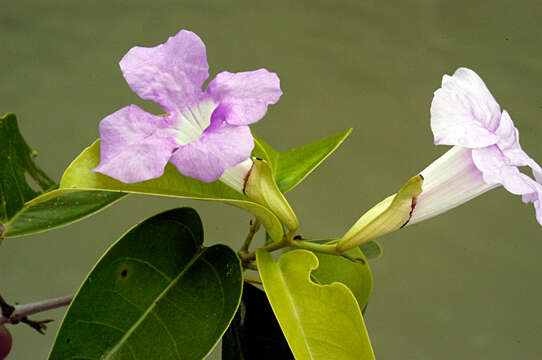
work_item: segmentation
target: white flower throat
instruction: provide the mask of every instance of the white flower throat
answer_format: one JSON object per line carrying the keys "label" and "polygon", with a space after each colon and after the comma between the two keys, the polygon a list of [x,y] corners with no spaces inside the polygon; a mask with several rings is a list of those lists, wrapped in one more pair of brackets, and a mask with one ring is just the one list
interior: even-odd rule
{"label": "white flower throat", "polygon": [[199,139],[202,134],[209,126],[211,122],[211,116],[219,104],[209,99],[184,108],[183,110],[178,113],[176,121],[176,131],[174,136],[179,145],[183,146]]}

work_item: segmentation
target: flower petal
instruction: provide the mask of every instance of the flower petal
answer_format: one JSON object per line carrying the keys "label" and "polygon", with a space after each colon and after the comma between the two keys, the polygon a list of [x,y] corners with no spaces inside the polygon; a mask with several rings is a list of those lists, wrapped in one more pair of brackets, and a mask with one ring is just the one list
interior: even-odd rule
{"label": "flower petal", "polygon": [[265,115],[268,105],[276,103],[282,94],[280,87],[280,81],[277,75],[264,69],[260,69],[255,71],[237,73],[223,72],[218,74],[209,84],[206,90],[206,94],[212,97],[216,101],[221,103],[212,116],[220,117],[232,125],[246,125],[257,122]]}
{"label": "flower petal", "polygon": [[533,203],[535,208],[537,221],[542,225],[542,184],[538,183],[527,176],[523,175],[526,179],[525,180],[530,183],[533,189],[533,192],[523,195],[522,199],[524,203]]}
{"label": "flower petal", "polygon": [[499,141],[497,144],[499,148],[510,162],[512,165],[519,166],[529,166],[532,170],[535,178],[538,183],[542,183],[542,169],[539,164],[535,161],[526,153],[522,149],[519,142],[519,132],[515,127],[512,120],[505,109],[502,114],[501,121],[497,129],[496,133],[499,137]]}
{"label": "flower petal", "polygon": [[153,100],[168,112],[173,112],[177,109],[181,109],[187,105],[198,100],[202,93],[202,85],[208,77],[208,68],[205,45],[197,35],[189,31],[181,30],[177,35],[170,37],[166,43],[153,47],[132,47],[120,62],[120,66],[126,80],[132,90],[142,98],[148,100]]}
{"label": "flower petal", "polygon": [[99,172],[126,183],[131,183],[156,178],[161,176],[174,148],[178,146],[172,137],[159,136],[165,122],[165,118],[149,114],[135,105],[130,105],[104,118],[100,123],[100,136],[101,140],[100,147],[100,163],[93,171]]}
{"label": "flower petal", "polygon": [[225,170],[238,164],[249,158],[254,146],[254,141],[252,135],[248,126],[232,126],[221,120],[212,120],[211,124],[200,137],[199,140],[191,142],[184,146],[181,146],[172,156],[170,161],[184,175],[206,182],[211,182],[217,180],[222,175]]}
{"label": "flower petal", "polygon": [[521,166],[527,166],[532,160],[522,149],[519,142],[519,133],[507,111],[505,109],[502,113],[501,120],[495,133],[499,138],[497,145],[506,157],[510,160],[512,165]]}
{"label": "flower petal", "polygon": [[470,149],[458,146],[454,146],[444,154],[437,159],[420,173],[424,179],[422,187],[422,192],[418,197],[410,219],[407,225],[408,226],[440,214],[456,207],[500,185],[501,184],[489,184],[484,181],[483,174],[475,165],[472,158],[472,149]]}
{"label": "flower petal", "polygon": [[531,185],[525,180],[524,176],[499,149],[496,145],[495,145],[484,148],[472,150],[472,155],[473,161],[477,168],[482,172],[484,180],[487,184],[501,184],[510,192],[517,195],[522,195],[527,194],[533,191]]}
{"label": "flower petal", "polygon": [[436,91],[431,106],[431,126],[435,139],[435,144],[457,145],[472,148],[485,147],[497,143],[498,137],[494,132],[499,125],[500,113],[500,108],[481,78],[472,70],[465,68],[459,68],[452,76],[444,75],[441,88]]}

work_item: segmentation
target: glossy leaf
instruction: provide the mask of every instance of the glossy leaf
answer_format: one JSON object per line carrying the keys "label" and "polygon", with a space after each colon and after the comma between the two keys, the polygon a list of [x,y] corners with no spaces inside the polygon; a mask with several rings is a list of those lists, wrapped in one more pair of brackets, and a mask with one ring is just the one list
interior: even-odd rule
{"label": "glossy leaf", "polygon": [[364,263],[354,262],[344,257],[320,253],[313,253],[317,256],[319,265],[311,274],[311,279],[317,283],[323,285],[330,284],[334,282],[339,282],[345,284],[352,292],[356,299],[360,309],[364,308],[368,302],[373,286],[373,280],[370,268],[363,252],[359,248],[355,248],[348,251],[347,253],[363,259]]}
{"label": "glossy leaf", "polygon": [[283,228],[277,217],[268,209],[261,205],[251,201],[246,197],[218,181],[207,183],[181,175],[171,163],[166,166],[164,175],[159,178],[132,184],[124,183],[99,173],[91,172],[99,164],[99,140],[97,140],[74,160],[63,175],[60,185],[61,189],[95,190],[148,194],[188,198],[204,200],[219,201],[232,205],[250,212],[256,216],[261,222],[274,241],[281,241],[283,233]]}
{"label": "glossy leaf", "polygon": [[14,237],[36,233],[52,229],[69,224],[82,219],[110,205],[124,197],[127,194],[116,192],[89,191],[54,190],[39,196],[26,203],[23,208],[4,225],[5,230],[3,236],[6,237]]}
{"label": "glossy leaf", "polygon": [[375,359],[360,309],[352,293],[344,284],[338,283],[327,285],[319,285],[310,280],[310,274],[318,265],[318,259],[312,252],[305,250],[296,250],[283,254],[276,263],[271,255],[262,249],[258,249],[256,254],[259,272],[270,303],[291,349],[297,360],[326,360],[330,359],[353,360],[364,360]]}
{"label": "glossy leaf", "polygon": [[[91,192],[64,190],[50,190],[57,186],[33,161],[37,153],[30,148],[20,133],[15,114],[10,113],[0,118],[0,238],[21,236],[48,230],[74,222],[100,210],[123,197],[126,194],[118,193]],[[33,181],[35,186],[31,186],[27,181]]]}
{"label": "glossy leaf", "polygon": [[151,217],[133,228],[111,247],[90,273],[69,308],[58,334],[49,359],[177,359],[190,360],[203,359],[212,349],[228,327],[238,307],[242,291],[242,271],[240,262],[234,251],[223,245],[217,245],[207,248],[202,247],[203,229],[198,214],[188,207],[168,211]]}
{"label": "glossy leaf", "polygon": [[[22,136],[18,127],[16,115],[12,113],[9,113],[0,118],[0,223],[5,223],[14,216],[19,210],[23,208],[25,202],[29,201],[43,192],[53,188],[56,186],[55,182],[48,177],[34,162],[33,158],[38,154],[31,149]],[[32,187],[28,182],[27,178],[34,181],[39,190]]]}
{"label": "glossy leaf", "polygon": [[245,282],[241,304],[230,326],[222,339],[222,360],[248,360],[252,359],[265,360],[287,360],[294,359],[293,355],[271,308],[264,291]]}
{"label": "glossy leaf", "polygon": [[256,146],[253,155],[269,161],[274,171],[275,179],[280,190],[285,193],[297,186],[304,179],[330,155],[337,149],[351,132],[352,128],[343,132],[288,151],[279,153],[268,144],[260,138],[255,137],[255,142]]}

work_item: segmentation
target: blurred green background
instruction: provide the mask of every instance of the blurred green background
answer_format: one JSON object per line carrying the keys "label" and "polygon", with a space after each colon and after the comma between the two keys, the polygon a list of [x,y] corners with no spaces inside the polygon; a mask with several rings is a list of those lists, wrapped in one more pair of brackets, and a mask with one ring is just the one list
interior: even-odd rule
{"label": "blurred green background", "polygon": [[[155,46],[183,28],[196,32],[206,43],[212,79],[220,70],[241,71],[264,67],[279,74],[284,96],[253,129],[281,151],[354,127],[354,132],[342,147],[288,197],[301,222],[300,233],[307,237],[338,237],[368,208],[396,190],[408,179],[447,149],[434,146],[429,124],[429,105],[444,73],[452,74],[458,66],[469,66],[481,75],[503,108],[508,110],[520,130],[523,148],[542,163],[542,53],[540,17],[542,9],[541,1],[259,1],[37,1],[2,1],[0,15],[0,113],[17,112],[24,136],[39,153],[39,164],[57,180],[72,159],[98,136],[98,122],[106,115],[132,102],[152,111],[160,111],[155,105],[141,101],[127,86],[116,63],[134,45]],[[540,359],[542,331],[540,265],[542,250],[542,228],[536,223],[532,206],[526,206],[516,197],[500,188],[446,214],[381,238],[385,254],[373,264],[375,289],[365,318],[378,359]],[[207,243],[225,242],[238,246],[245,235],[249,217],[240,210],[220,204],[138,196],[132,196],[97,215],[72,226],[29,237],[8,239],[0,246],[0,293],[11,302],[26,302],[73,293],[105,249],[134,223],[161,210],[184,205],[196,207],[204,220]],[[45,359],[64,311],[58,310],[37,316],[56,319],[44,337],[25,326],[10,326],[15,339],[12,359]]]}

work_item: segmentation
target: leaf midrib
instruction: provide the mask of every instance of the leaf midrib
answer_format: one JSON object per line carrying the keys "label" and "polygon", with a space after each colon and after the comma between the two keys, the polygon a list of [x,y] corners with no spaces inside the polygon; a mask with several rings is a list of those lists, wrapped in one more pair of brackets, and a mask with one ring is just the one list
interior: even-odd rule
{"label": "leaf midrib", "polygon": [[101,359],[109,359],[125,344],[123,343],[128,343],[128,339],[139,326],[148,316],[156,306],[157,302],[161,300],[168,292],[173,286],[177,284],[179,280],[183,277],[186,272],[200,257],[204,253],[206,249],[202,249],[197,253],[194,256],[187,264],[185,267],[157,297],[153,300],[152,304],[148,308],[137,320],[126,332],[123,336],[112,349],[104,355]]}
{"label": "leaf midrib", "polygon": [[307,337],[306,333],[305,332],[300,318],[298,313],[296,309],[295,303],[287,283],[284,277],[281,269],[279,264],[275,265],[279,268],[279,274],[282,281],[286,289],[287,296],[289,301],[292,306],[292,310],[293,314],[299,325],[299,328],[301,332],[303,341],[307,350],[308,354],[311,360],[313,358],[311,350],[309,345],[306,339]]}

